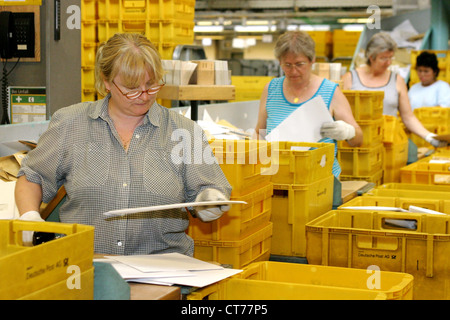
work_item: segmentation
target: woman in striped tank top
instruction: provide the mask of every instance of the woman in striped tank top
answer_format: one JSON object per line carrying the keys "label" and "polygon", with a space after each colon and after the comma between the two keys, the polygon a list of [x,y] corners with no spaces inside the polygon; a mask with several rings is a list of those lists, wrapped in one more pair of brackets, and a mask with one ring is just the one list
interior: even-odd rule
{"label": "woman in striped tank top", "polygon": [[[262,139],[275,128],[294,111],[313,98],[321,96],[325,104],[336,121],[324,124],[321,129],[323,139],[319,142],[330,142],[335,143],[335,156],[337,152],[336,140],[347,140],[350,145],[356,147],[361,145],[363,138],[362,131],[353,116],[350,105],[342,92],[335,83],[312,73],[312,66],[315,61],[315,44],[311,37],[305,32],[299,31],[289,31],[279,37],[274,52],[286,76],[274,79],[266,85],[261,96],[258,120],[255,130],[258,137]],[[341,171],[339,164],[335,158],[333,169],[333,173],[337,179]],[[292,141],[297,141],[294,136]]]}

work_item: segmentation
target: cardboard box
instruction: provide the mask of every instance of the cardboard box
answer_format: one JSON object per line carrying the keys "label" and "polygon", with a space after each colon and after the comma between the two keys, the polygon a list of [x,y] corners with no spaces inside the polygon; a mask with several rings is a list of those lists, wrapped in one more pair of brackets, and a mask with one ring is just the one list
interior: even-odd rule
{"label": "cardboard box", "polygon": [[197,64],[197,68],[196,68],[192,77],[192,78],[195,83],[195,84],[202,85],[214,85],[215,83],[215,61],[211,60],[198,60],[194,61],[191,61]]}

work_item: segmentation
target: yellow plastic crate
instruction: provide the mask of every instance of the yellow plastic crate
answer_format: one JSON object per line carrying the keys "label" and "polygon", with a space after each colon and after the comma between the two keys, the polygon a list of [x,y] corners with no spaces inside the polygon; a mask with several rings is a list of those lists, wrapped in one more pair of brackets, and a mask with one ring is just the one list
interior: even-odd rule
{"label": "yellow plastic crate", "polygon": [[81,22],[81,43],[93,43],[97,42],[97,21],[93,20],[86,20]]}
{"label": "yellow plastic crate", "polygon": [[95,87],[95,67],[93,66],[83,66],[81,69],[81,86],[82,90],[85,89],[94,89]]}
{"label": "yellow plastic crate", "polygon": [[408,139],[404,142],[395,144],[385,144],[385,153],[383,171],[383,183],[394,182],[400,182],[400,169],[407,165],[408,155]]}
{"label": "yellow plastic crate", "polygon": [[[74,273],[67,273],[69,266],[73,265],[77,266],[82,274],[93,267],[94,235],[94,227],[75,224],[67,224],[52,222],[30,222],[14,220],[1,220],[0,225],[0,299],[16,299],[25,298],[40,290],[44,290],[50,286],[55,285],[62,281],[66,281]],[[58,233],[66,236],[32,247],[23,247],[22,242],[22,231],[34,231]],[[81,290],[85,291],[81,295],[85,297],[93,297],[93,287],[91,281],[81,282]],[[47,291],[47,299],[58,299],[57,292]]]}
{"label": "yellow plastic crate", "polygon": [[95,59],[98,46],[98,43],[82,43],[81,48],[82,51],[81,56],[81,66],[91,67],[95,66]]}
{"label": "yellow plastic crate", "polygon": [[30,294],[20,298],[19,300],[92,300],[94,295],[93,291],[94,285],[94,266],[92,268],[82,273],[79,281],[81,285],[79,289],[74,288],[70,290],[67,283],[67,280],[64,280],[40,290],[34,292]]}
{"label": "yellow plastic crate", "polygon": [[194,30],[193,32],[194,25],[194,21],[185,21],[176,19],[174,20],[154,19],[148,21],[148,33],[145,35],[153,42],[171,43],[186,44],[192,44],[194,40]]}
{"label": "yellow plastic crate", "polygon": [[386,294],[388,299],[393,300],[411,300],[413,295],[413,277],[409,274],[404,273],[380,271],[379,288],[368,288],[368,279],[371,275],[366,270],[350,268],[335,267],[306,264],[275,262],[268,261],[253,263],[243,269],[243,272],[236,275],[235,277],[249,280],[250,281],[259,280],[278,283],[282,291],[284,286],[299,284],[311,286],[332,287],[350,289],[355,289],[365,291],[374,291]]}
{"label": "yellow plastic crate", "polygon": [[[411,197],[405,196],[406,197],[383,196],[371,196],[367,195],[354,198],[340,206],[339,209],[346,207],[359,206],[376,206],[393,207],[402,208],[408,210],[409,206],[411,205],[440,212],[443,213],[450,214],[450,199],[431,199]],[[450,198],[450,194],[448,197]]]}
{"label": "yellow plastic crate", "polygon": [[274,77],[270,76],[231,76],[231,80],[232,84],[237,88],[235,89],[241,89],[249,91],[250,90],[257,90],[261,92],[263,91],[265,85],[271,81]]}
{"label": "yellow plastic crate", "polygon": [[279,170],[273,175],[272,182],[278,184],[308,184],[326,178],[332,174],[332,168],[334,160],[334,155],[335,145],[330,143],[320,143],[292,142],[281,141],[272,144],[272,165]]}
{"label": "yellow plastic crate", "polygon": [[380,169],[379,171],[371,175],[365,176],[341,175],[343,174],[340,175],[339,179],[342,181],[364,181],[371,182],[378,186],[379,184],[380,186],[383,182],[383,169]]}
{"label": "yellow plastic crate", "polygon": [[379,143],[379,145],[374,147],[366,148],[338,148],[337,158],[342,170],[341,175],[363,176],[368,176],[373,174],[377,172],[383,168],[384,154],[384,147],[382,143]]}
{"label": "yellow plastic crate", "polygon": [[[382,118],[375,120],[361,120],[357,121],[357,122],[362,130],[363,134],[363,142],[359,148],[368,148],[375,147],[382,143],[383,139],[384,129],[384,122]],[[343,140],[338,142],[338,148],[352,148],[347,141]]]}
{"label": "yellow plastic crate", "polygon": [[274,184],[274,195],[272,201],[272,213],[271,220],[273,224],[273,237],[271,253],[276,255],[306,257],[306,244],[305,227],[306,223],[326,212],[332,209],[333,201],[333,194],[334,176],[330,176],[319,181],[304,185],[284,184]]}
{"label": "yellow plastic crate", "polygon": [[[350,210],[333,210],[306,224],[307,240],[307,259],[310,264],[326,265],[353,268],[366,269],[370,266],[376,266],[382,271],[402,272],[411,274],[414,278],[413,299],[450,299],[450,268],[448,256],[450,249],[450,236],[448,227],[450,220],[450,215],[439,215],[382,211]],[[389,226],[385,221],[389,219],[416,221],[416,230]]]}
{"label": "yellow plastic crate", "polygon": [[248,204],[234,204],[229,211],[223,214],[221,218],[212,222],[204,223],[197,219],[190,217],[190,223],[188,229],[188,235],[195,240],[240,240],[250,235],[267,224],[270,220],[272,205],[273,186],[270,182],[269,184],[255,191],[239,197],[231,197],[231,200],[245,201]]}
{"label": "yellow plastic crate", "polygon": [[413,277],[407,274],[388,272],[382,272],[382,288],[371,290],[367,288],[367,280],[370,275],[364,270],[301,264],[296,264],[276,262],[255,262],[244,268],[243,272],[223,281],[195,291],[186,296],[188,300],[368,300],[411,299],[412,291]]}
{"label": "yellow plastic crate", "polygon": [[450,162],[444,163],[430,163],[429,161],[437,157],[430,156],[411,164],[404,167],[400,169],[400,179],[402,183],[425,184],[437,184],[450,185]]}
{"label": "yellow plastic crate", "polygon": [[271,182],[272,176],[270,171],[266,171],[266,165],[270,163],[271,151],[271,144],[264,140],[227,140],[218,139],[210,141],[210,145],[217,160],[228,181],[232,187],[231,196],[235,197],[243,195],[256,190],[266,185]]}
{"label": "yellow plastic crate", "polygon": [[400,119],[396,117],[387,115],[383,115],[383,129],[384,127],[383,136],[383,142],[386,147],[386,144],[399,144],[407,142],[408,138],[403,128],[403,125]]}
{"label": "yellow plastic crate", "polygon": [[242,240],[230,241],[223,240],[219,241],[211,240],[194,240],[194,257],[200,260],[217,262],[224,265],[230,265],[232,268],[239,269],[253,262],[268,260],[270,256],[273,224],[269,222],[267,225]]}
{"label": "yellow plastic crate", "polygon": [[193,21],[195,13],[195,0],[100,0],[98,3],[98,11],[101,19],[135,19],[139,20],[158,19],[170,19],[189,20]]}
{"label": "yellow plastic crate", "polygon": [[405,183],[386,183],[368,191],[366,195],[384,196],[403,197],[424,198],[437,199],[441,199],[450,200],[450,186],[442,185],[424,185]]}
{"label": "yellow plastic crate", "polygon": [[82,0],[81,3],[81,17],[82,21],[89,20],[95,20],[98,18],[97,13],[97,1],[93,0]]}
{"label": "yellow plastic crate", "polygon": [[383,107],[384,91],[351,90],[342,90],[350,104],[355,120],[373,120],[381,118],[383,114]]}
{"label": "yellow plastic crate", "polygon": [[414,109],[414,114],[422,124],[427,125],[432,124],[430,125],[435,125],[439,123],[443,123],[450,127],[450,108],[445,108],[437,106],[430,106]]}

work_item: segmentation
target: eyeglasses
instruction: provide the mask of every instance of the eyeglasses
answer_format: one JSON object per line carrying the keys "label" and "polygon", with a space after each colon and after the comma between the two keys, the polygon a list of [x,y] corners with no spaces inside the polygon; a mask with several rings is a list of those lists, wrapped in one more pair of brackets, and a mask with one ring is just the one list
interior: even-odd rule
{"label": "eyeglasses", "polygon": [[378,59],[384,62],[389,61],[387,60],[391,61],[395,60],[395,57],[378,57]]}
{"label": "eyeglasses", "polygon": [[304,66],[308,64],[308,62],[299,62],[294,64],[286,63],[280,65],[286,69],[290,70],[295,67],[296,69],[300,69],[304,67]]}
{"label": "eyeglasses", "polygon": [[145,92],[149,95],[154,95],[160,91],[165,84],[166,83],[163,83],[159,85],[151,87],[148,89],[143,91],[137,90],[133,90],[126,93],[122,92],[122,91],[113,80],[112,82],[116,87],[122,95],[131,100],[134,100],[138,98]]}

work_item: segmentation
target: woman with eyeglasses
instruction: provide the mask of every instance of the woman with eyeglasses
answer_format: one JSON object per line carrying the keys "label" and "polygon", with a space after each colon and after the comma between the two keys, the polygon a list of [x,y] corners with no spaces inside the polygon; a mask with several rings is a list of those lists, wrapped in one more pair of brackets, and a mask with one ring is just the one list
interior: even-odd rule
{"label": "woman with eyeglasses", "polygon": [[[407,129],[413,133],[421,137],[435,147],[439,147],[446,146],[446,142],[435,139],[436,134],[429,132],[415,116],[411,108],[410,102],[408,98],[408,91],[404,79],[399,75],[389,69],[393,59],[397,46],[395,42],[387,32],[379,32],[372,36],[366,46],[365,52],[366,64],[362,65],[351,71],[346,73],[342,78],[345,90],[357,90],[384,91],[383,110],[383,114],[397,117],[398,112]],[[411,154],[409,162],[413,162],[417,159],[417,155]],[[410,148],[411,153],[415,148]]]}
{"label": "woman with eyeglasses", "polygon": [[[47,202],[53,198],[60,186],[64,185],[68,197],[59,210],[60,222],[85,224],[95,226],[94,248],[96,253],[121,255],[175,252],[193,256],[193,241],[185,232],[189,224],[188,209],[173,209],[119,216],[107,217],[103,213],[114,210],[199,201],[228,200],[232,189],[218,164],[199,160],[206,154],[214,157],[204,133],[195,122],[159,105],[156,101],[156,94],[162,87],[163,69],[158,51],[150,41],[142,35],[125,33],[115,35],[99,47],[96,57],[96,90],[106,98],[93,102],[86,102],[63,108],[53,114],[48,130],[42,135],[35,149],[31,151],[23,162],[16,186],[16,203],[22,220],[42,221],[39,212],[40,201]],[[230,206],[204,206],[195,208],[197,217],[206,222],[219,218]]]}
{"label": "woman with eyeglasses", "polygon": [[[336,83],[312,73],[312,66],[315,61],[315,44],[313,40],[305,31],[288,31],[278,38],[274,51],[275,56],[279,61],[285,76],[273,79],[265,87],[261,96],[258,119],[255,131],[258,137],[262,139],[273,130],[294,111],[313,98],[321,96],[331,114],[336,121],[324,124],[321,129],[323,139],[319,142],[326,142],[335,143],[335,154],[337,154],[337,147],[336,140],[347,140],[349,144],[356,147],[362,143],[362,131],[354,118],[348,101]],[[332,170],[335,177],[339,177],[341,169],[336,158]]]}
{"label": "woman with eyeglasses", "polygon": [[420,80],[420,82],[411,86],[408,92],[408,96],[413,110],[417,108],[428,107],[434,107],[438,106],[443,107],[450,107],[450,86],[447,82],[437,79],[440,71],[436,54],[432,52],[423,51],[416,57],[416,71]]}

